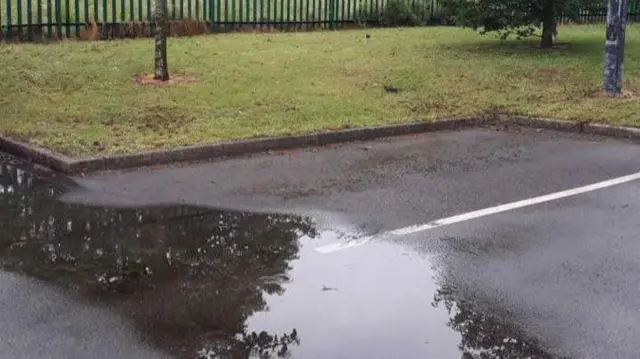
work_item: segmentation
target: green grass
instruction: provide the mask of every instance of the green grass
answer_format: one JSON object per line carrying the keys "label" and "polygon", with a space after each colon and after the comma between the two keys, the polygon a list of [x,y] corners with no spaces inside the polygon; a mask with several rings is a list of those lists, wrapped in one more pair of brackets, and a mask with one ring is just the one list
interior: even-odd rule
{"label": "green grass", "polygon": [[[75,156],[122,153],[215,142],[223,140],[302,133],[330,129],[388,124],[499,111],[528,115],[629,125],[640,125],[640,102],[636,99],[592,98],[589,94],[600,89],[604,40],[604,26],[560,28],[560,40],[572,43],[569,49],[546,52],[524,48],[520,42],[501,43],[493,38],[462,29],[441,27],[358,31],[270,34],[234,34],[169,39],[170,72],[183,72],[198,79],[198,83],[161,86],[142,86],[132,83],[132,74],[152,71],[153,48],[151,40],[132,40],[113,42],[64,42],[53,45],[0,45],[0,132]],[[627,37],[626,87],[640,95],[640,64],[633,59],[640,57],[640,27],[630,26]],[[387,94],[382,87],[386,84],[401,88],[398,94]]]}

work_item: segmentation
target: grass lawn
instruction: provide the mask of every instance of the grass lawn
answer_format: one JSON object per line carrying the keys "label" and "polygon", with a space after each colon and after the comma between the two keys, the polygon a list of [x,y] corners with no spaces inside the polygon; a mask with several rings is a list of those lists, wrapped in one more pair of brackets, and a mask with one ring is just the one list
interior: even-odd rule
{"label": "grass lawn", "polygon": [[[476,114],[493,110],[520,114],[640,126],[640,100],[595,98],[588,95],[600,88],[605,31],[603,26],[576,26],[560,28],[560,41],[570,43],[569,49],[546,52],[529,49],[520,42],[501,43],[491,36],[480,36],[469,30],[440,27],[276,34],[233,34],[169,39],[169,71],[182,72],[197,79],[196,83],[159,86],[133,84],[132,74],[152,72],[153,46],[149,39],[106,42],[65,42],[53,45],[0,44],[0,132],[77,157],[90,155],[124,153],[243,138],[304,133],[320,130],[386,124]],[[628,29],[626,74],[627,88],[640,96],[640,32],[640,27],[632,26]],[[400,89],[397,94],[387,93],[382,85],[391,85]]]}

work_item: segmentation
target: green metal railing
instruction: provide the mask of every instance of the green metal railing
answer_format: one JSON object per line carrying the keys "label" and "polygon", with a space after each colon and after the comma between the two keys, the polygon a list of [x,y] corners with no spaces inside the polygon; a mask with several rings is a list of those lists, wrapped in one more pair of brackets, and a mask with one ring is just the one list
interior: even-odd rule
{"label": "green metal railing", "polygon": [[[167,0],[169,19],[198,22],[206,25],[209,31],[228,31],[236,26],[265,27],[274,27],[319,26],[331,28],[357,22],[359,18],[375,18],[375,13],[380,12],[387,2],[396,0]],[[0,27],[6,40],[18,39],[31,41],[37,38],[60,38],[81,37],[82,33],[92,25],[102,29],[130,24],[150,24],[153,20],[154,0],[0,0]],[[437,0],[406,0],[413,6],[422,7],[433,15],[436,9]]]}
{"label": "green metal railing", "polygon": [[[230,31],[238,27],[287,29],[305,27],[319,27],[334,28],[362,22],[375,25],[377,17],[391,1],[402,1],[414,12],[424,17],[421,21],[438,23],[442,18],[442,4],[449,0],[166,0],[169,20],[199,24],[208,32]],[[151,34],[155,0],[0,0],[0,40],[35,41],[45,39],[76,38],[86,37],[86,31],[92,28],[99,33],[100,38],[136,36],[140,34],[126,35],[127,26],[140,26],[146,29],[142,36]],[[580,16],[582,23],[606,22],[606,8],[582,11]],[[639,0],[630,0],[628,17],[632,21],[640,20]]]}

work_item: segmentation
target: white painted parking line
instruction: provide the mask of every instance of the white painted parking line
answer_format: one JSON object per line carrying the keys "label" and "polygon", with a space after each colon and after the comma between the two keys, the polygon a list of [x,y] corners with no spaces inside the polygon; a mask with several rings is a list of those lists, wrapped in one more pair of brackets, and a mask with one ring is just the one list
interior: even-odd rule
{"label": "white painted parking line", "polygon": [[540,196],[500,205],[436,220],[425,224],[415,225],[410,226],[393,230],[372,236],[360,238],[352,241],[344,242],[339,242],[332,244],[315,248],[319,252],[324,254],[338,251],[363,245],[375,239],[380,239],[391,236],[400,236],[412,234],[452,224],[466,221],[503,212],[539,204],[606,188],[626,183],[640,179],[640,172],[584,186]]}

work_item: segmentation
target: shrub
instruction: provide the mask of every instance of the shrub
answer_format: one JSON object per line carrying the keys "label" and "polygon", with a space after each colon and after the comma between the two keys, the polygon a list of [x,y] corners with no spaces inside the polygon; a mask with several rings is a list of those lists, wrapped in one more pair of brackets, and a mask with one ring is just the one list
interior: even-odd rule
{"label": "shrub", "polygon": [[367,25],[371,24],[381,26],[419,26],[427,24],[431,16],[431,2],[428,3],[423,0],[414,1],[408,0],[389,0],[376,14],[376,10],[371,3],[366,3],[359,8],[356,15],[356,19],[360,25]]}

